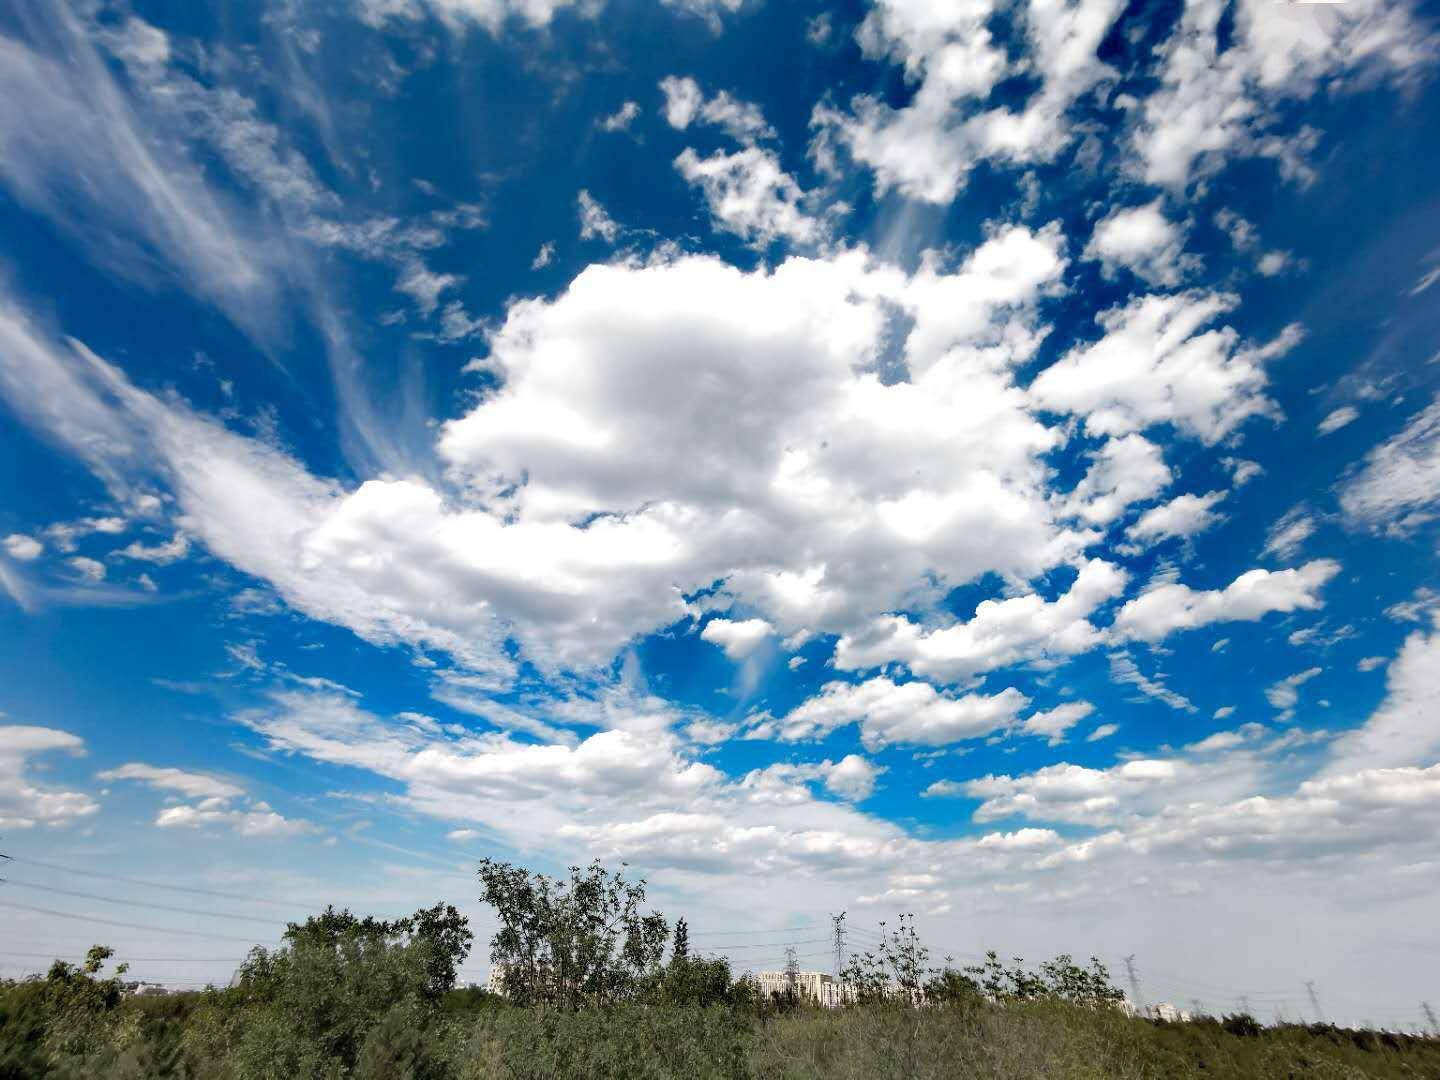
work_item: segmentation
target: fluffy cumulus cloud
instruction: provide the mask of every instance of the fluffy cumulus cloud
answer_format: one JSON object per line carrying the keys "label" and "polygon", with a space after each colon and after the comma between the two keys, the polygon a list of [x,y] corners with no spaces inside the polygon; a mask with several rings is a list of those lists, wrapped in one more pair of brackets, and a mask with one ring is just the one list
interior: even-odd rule
{"label": "fluffy cumulus cloud", "polygon": [[961,740],[981,737],[1011,727],[1030,699],[1012,687],[991,695],[973,694],[954,696],[937,691],[931,684],[919,681],[899,683],[882,676],[857,684],[834,682],[774,723],[776,737],[787,742],[818,739],[841,727],[858,723],[862,743],[871,750],[897,743],[941,747]]}
{"label": "fluffy cumulus cloud", "polygon": [[1132,505],[1150,500],[1160,493],[1172,480],[1172,472],[1166,464],[1160,446],[1138,434],[1130,434],[1117,438],[1108,438],[1092,456],[1087,473],[1063,501],[1064,511],[1087,524],[1108,525],[1124,515]]}
{"label": "fluffy cumulus cloud", "polygon": [[1212,528],[1224,518],[1213,508],[1225,499],[1227,492],[1215,491],[1204,495],[1184,494],[1144,512],[1128,529],[1126,535],[1132,540],[1142,544],[1153,544],[1172,538],[1187,538]]}
{"label": "fluffy cumulus cloud", "polygon": [[987,104],[993,88],[1017,69],[989,24],[998,7],[987,0],[936,6],[897,0],[879,0],[864,21],[857,36],[867,58],[898,64],[914,91],[910,101],[896,108],[871,95],[858,95],[844,110],[825,103],[816,107],[811,125],[817,130],[811,153],[833,169],[835,153],[843,150],[857,165],[873,170],[877,191],[895,189],[913,199],[948,204],[965,184],[973,167],[982,160],[1019,164],[1053,161],[1069,145],[1074,133],[1064,121],[1072,105],[1114,73],[1096,57],[1096,49],[1122,7],[1114,0],[1086,0],[1072,5],[1053,0],[1030,0],[1019,13],[1029,51],[1028,68],[1039,84],[1020,109]]}
{"label": "fluffy cumulus cloud", "polygon": [[666,76],[659,84],[664,97],[663,114],[668,124],[674,129],[686,131],[694,122],[718,127],[731,137],[748,145],[762,139],[773,138],[775,134],[757,105],[734,98],[725,90],[707,98],[696,80],[690,77]]}
{"label": "fluffy cumulus cloud", "polygon": [[717,617],[708,622],[701,633],[702,639],[720,646],[732,660],[743,660],[755,652],[774,632],[774,628],[764,619],[752,619],[737,621]]}
{"label": "fluffy cumulus cloud", "polygon": [[1048,710],[1035,712],[1027,717],[1021,726],[1021,730],[1026,734],[1048,738],[1049,745],[1056,746],[1064,742],[1066,733],[1080,721],[1091,715],[1095,710],[1095,706],[1087,701],[1065,703]]}
{"label": "fluffy cumulus cloud", "polygon": [[1269,613],[1319,609],[1323,603],[1319,591],[1341,570],[1335,560],[1319,559],[1297,568],[1278,571],[1252,570],[1241,575],[1223,589],[1198,591],[1179,583],[1164,583],[1149,589],[1121,607],[1114,621],[1114,630],[1119,638],[1155,642],[1178,630],[1188,630],[1220,622],[1259,620]]}
{"label": "fluffy cumulus cloud", "polygon": [[42,542],[31,536],[17,533],[4,537],[3,544],[6,554],[12,558],[21,561],[31,561],[39,557],[45,551]]}
{"label": "fluffy cumulus cloud", "polygon": [[1088,431],[1097,435],[1123,435],[1165,423],[1208,444],[1218,442],[1251,417],[1272,414],[1275,408],[1264,392],[1267,383],[1264,362],[1288,351],[1299,339],[1299,331],[1292,327],[1264,346],[1243,345],[1236,330],[1228,327],[1206,329],[1238,303],[1236,296],[1200,291],[1142,297],[1097,317],[1104,335],[1092,344],[1078,346],[1040,374],[1029,389],[1039,407],[1081,416]]}
{"label": "fluffy cumulus cloud", "polygon": [[1163,199],[1157,198],[1154,202],[1134,207],[1117,207],[1097,223],[1083,253],[1084,258],[1098,260],[1106,276],[1113,277],[1123,268],[1152,285],[1176,286],[1195,261],[1184,254],[1184,230],[1164,214]]}
{"label": "fluffy cumulus cloud", "polygon": [[27,768],[32,758],[57,752],[75,755],[84,754],[84,741],[71,733],[47,727],[20,725],[0,725],[0,830],[22,830],[42,826],[64,826],[87,818],[98,812],[99,804],[87,794],[38,783],[30,776]]}
{"label": "fluffy cumulus cloud", "polygon": [[97,779],[109,781],[124,780],[137,782],[173,797],[194,800],[188,803],[163,807],[153,822],[159,828],[208,828],[225,830],[247,838],[288,838],[316,832],[315,826],[307,821],[286,817],[276,811],[266,802],[250,800],[244,787],[210,774],[132,762],[97,774]]}
{"label": "fluffy cumulus cloud", "polygon": [[926,630],[904,616],[886,616],[859,633],[841,636],[836,646],[834,663],[841,671],[880,667],[892,662],[904,663],[916,675],[951,683],[1022,661],[1052,661],[1087,651],[1103,641],[1103,634],[1088,619],[1102,604],[1119,596],[1127,583],[1127,573],[1112,564],[1096,558],[1083,564],[1067,592],[1048,602],[1036,594],[980,602],[971,620]]}
{"label": "fluffy cumulus cloud", "polygon": [[703,160],[689,147],[676,158],[675,166],[686,181],[700,187],[717,228],[737,235],[748,243],[763,247],[779,239],[801,244],[815,242],[821,235],[821,225],[800,208],[802,193],[794,179],[784,172],[774,154],[758,147],[750,146],[729,154],[718,152]]}
{"label": "fluffy cumulus cloud", "polygon": [[1390,0],[1362,0],[1358,3],[1275,6],[1264,0],[1246,0],[1234,7],[1229,42],[1223,42],[1227,6],[1219,0],[1193,0],[1185,5],[1178,25],[1163,47],[1159,89],[1144,98],[1133,134],[1139,172],[1148,183],[1183,188],[1196,178],[1216,171],[1234,156],[1274,157],[1287,175],[1303,179],[1310,175],[1306,152],[1315,139],[1313,129],[1279,126],[1280,105],[1307,99],[1323,86],[1342,91],[1382,79],[1408,79],[1436,54],[1436,39],[1405,4]]}

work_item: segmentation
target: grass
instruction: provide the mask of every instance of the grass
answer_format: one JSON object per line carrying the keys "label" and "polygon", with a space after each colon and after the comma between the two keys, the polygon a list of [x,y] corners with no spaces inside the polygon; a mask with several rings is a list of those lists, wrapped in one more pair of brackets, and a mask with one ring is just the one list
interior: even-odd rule
{"label": "grass", "polygon": [[452,991],[429,1009],[403,1001],[360,1023],[356,1050],[334,1052],[337,1016],[318,1028],[293,1000],[282,1006],[225,990],[110,1002],[58,1001],[33,982],[0,984],[0,1080],[103,1077],[107,1080],[535,1080],[566,1077],[624,1080],[924,1080],[959,1077],[985,1080],[1165,1080],[1202,1077],[1212,1080],[1440,1078],[1440,1039],[1312,1026],[1259,1028],[1208,1020],[1174,1025],[1128,1017],[1116,1010],[1049,1001],[991,1003],[981,998],[921,1009],[886,1002],[831,1011],[808,1009],[751,1014],[729,1007],[627,1003],[604,1009],[519,1008],[474,990]]}

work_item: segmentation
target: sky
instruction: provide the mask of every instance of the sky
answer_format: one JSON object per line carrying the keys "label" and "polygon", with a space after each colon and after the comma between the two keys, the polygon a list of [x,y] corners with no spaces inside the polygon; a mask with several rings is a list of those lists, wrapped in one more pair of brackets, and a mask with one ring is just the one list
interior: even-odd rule
{"label": "sky", "polygon": [[647,877],[653,902],[738,968],[832,965],[828,915],[844,910],[855,948],[908,911],[938,957],[1097,955],[1119,973],[1132,954],[1143,999],[1313,1018],[1306,979],[1330,1018],[1414,1027],[1440,964],[1433,898],[1440,881],[1440,283],[1440,22],[1408,4],[1089,0],[356,0],[187,3],[22,0],[0,11],[0,845],[7,855],[0,975],[34,971],[103,940],[141,977],[183,986],[227,979],[244,950],[327,903],[392,915],[443,899],[470,914],[482,941],[464,976],[488,968],[474,863],[487,854],[551,872],[597,857]]}

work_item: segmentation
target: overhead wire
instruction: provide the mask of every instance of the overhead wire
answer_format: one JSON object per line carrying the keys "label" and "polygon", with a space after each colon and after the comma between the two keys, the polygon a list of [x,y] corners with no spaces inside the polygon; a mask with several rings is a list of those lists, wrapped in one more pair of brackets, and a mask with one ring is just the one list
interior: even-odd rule
{"label": "overhead wire", "polygon": [[7,879],[2,883],[6,886],[46,892],[63,896],[137,908],[226,920],[259,923],[273,927],[277,921],[273,918],[248,916],[235,913],[212,911],[154,903],[145,903],[29,882]]}

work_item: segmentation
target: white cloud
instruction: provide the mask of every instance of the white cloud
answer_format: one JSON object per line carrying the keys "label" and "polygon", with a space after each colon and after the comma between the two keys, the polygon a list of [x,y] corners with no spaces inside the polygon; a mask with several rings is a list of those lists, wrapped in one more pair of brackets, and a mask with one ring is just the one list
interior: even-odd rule
{"label": "white cloud", "polygon": [[[315,826],[307,821],[286,818],[264,802],[247,800],[244,788],[214,775],[132,762],[97,774],[97,779],[108,781],[129,780],[141,783],[153,789],[195,801],[193,805],[172,805],[159,810],[154,823],[159,828],[224,828],[244,837],[292,837],[316,832]],[[242,806],[232,805],[243,798],[247,802]]]}
{"label": "white cloud", "polygon": [[1358,671],[1362,672],[1368,672],[1384,666],[1389,662],[1389,658],[1381,656],[1369,656],[1363,658],[1357,662],[1356,666]]}
{"label": "white cloud", "polygon": [[1271,526],[1267,533],[1266,542],[1262,550],[1261,555],[1273,555],[1285,559],[1293,558],[1318,527],[1306,507],[1302,503],[1288,511]]}
{"label": "white cloud", "polygon": [[446,833],[446,839],[456,843],[465,843],[479,838],[483,835],[481,831],[469,828],[452,830]]}
{"label": "white cloud", "polygon": [[1322,673],[1322,668],[1312,667],[1281,680],[1266,688],[1265,695],[1267,702],[1279,712],[1279,722],[1286,722],[1292,717],[1299,700],[1299,687]]}
{"label": "white cloud", "polygon": [[1280,251],[1272,251],[1264,254],[1259,258],[1256,264],[1256,269],[1262,276],[1269,277],[1278,276],[1294,264],[1294,259],[1289,253]]}
{"label": "white cloud", "polygon": [[899,684],[883,676],[858,684],[832,682],[778,721],[778,737],[785,742],[818,739],[840,727],[858,722],[862,743],[872,751],[893,743],[939,746],[981,736],[1012,726],[1030,700],[1013,687],[993,695],[969,694],[957,697],[941,693],[928,683],[917,681]]}
{"label": "white cloud", "polygon": [[168,541],[155,545],[144,545],[137,541],[133,542],[118,552],[121,557],[165,565],[184,557],[189,552],[189,539],[182,533],[177,533]]}
{"label": "white cloud", "polygon": [[394,287],[412,298],[421,314],[427,316],[434,313],[443,294],[458,287],[465,279],[453,274],[431,272],[419,259],[409,261]]}
{"label": "white cloud", "polygon": [[1167,218],[1163,211],[1163,197],[1148,204],[1125,208],[1117,207],[1095,225],[1092,235],[1083,253],[1083,258],[1101,261],[1104,275],[1114,278],[1121,268],[1127,269],[1143,280],[1153,285],[1174,286],[1198,263],[1194,257],[1186,257],[1184,250],[1185,229]]}
{"label": "white cloud", "polygon": [[1026,718],[1020,728],[1024,733],[1047,738],[1049,746],[1057,746],[1064,742],[1066,732],[1081,720],[1092,714],[1095,708],[1091,703],[1082,701],[1065,703],[1046,711],[1035,713]]}
{"label": "white cloud", "polygon": [[1182,584],[1164,584],[1148,590],[1122,607],[1114,620],[1115,633],[1121,638],[1155,642],[1177,630],[1188,630],[1219,622],[1236,621],[1256,621],[1271,612],[1287,613],[1299,610],[1315,610],[1322,606],[1318,591],[1341,570],[1339,563],[1329,559],[1313,560],[1300,568],[1277,571],[1258,569],[1245,572],[1222,590],[1195,591]]}
{"label": "white cloud", "polygon": [[689,147],[675,159],[674,165],[687,182],[699,186],[704,195],[716,228],[740,236],[745,242],[762,248],[781,238],[796,243],[812,243],[822,235],[821,225],[799,208],[804,194],[791,176],[783,171],[773,153],[750,145],[732,154],[718,152],[703,160]]}
{"label": "white cloud", "polygon": [[1326,772],[1327,777],[1358,770],[1410,765],[1428,765],[1440,757],[1440,731],[1434,721],[1440,704],[1440,628],[1427,632],[1418,630],[1408,636],[1399,653],[1388,668],[1385,699],[1364,725],[1344,735],[1333,744],[1333,760]]}
{"label": "white cloud", "polygon": [[668,124],[679,131],[688,128],[699,112],[705,98],[698,84],[693,78],[687,77],[666,76],[659,84],[665,99],[664,114]]}
{"label": "white cloud", "polygon": [[1107,723],[1097,726],[1086,738],[1086,742],[1094,742],[1102,740],[1115,734],[1119,729],[1119,725],[1112,723]]}
{"label": "white cloud", "polygon": [[3,545],[7,554],[12,558],[22,561],[31,561],[39,557],[45,551],[42,543],[31,536],[17,533],[8,535],[4,538]]}
{"label": "white cloud", "polygon": [[1128,577],[1122,569],[1094,558],[1082,565],[1068,592],[1049,602],[1036,594],[980,602],[971,621],[926,630],[905,616],[884,616],[859,633],[842,635],[836,646],[834,664],[839,670],[860,670],[898,662],[906,664],[914,674],[949,683],[1021,661],[1051,660],[1083,653],[1103,641],[1103,634],[1088,619],[1102,604],[1122,594]]}
{"label": "white cloud", "polygon": [[1030,0],[1022,20],[1030,50],[1027,66],[1041,81],[1019,112],[1003,107],[981,108],[994,86],[1013,71],[1003,44],[994,40],[987,25],[995,7],[987,1],[932,7],[901,0],[879,0],[862,24],[858,37],[867,58],[892,60],[903,67],[906,80],[917,85],[912,101],[897,110],[868,94],[855,97],[847,113],[824,104],[816,107],[811,124],[818,131],[811,151],[823,165],[833,168],[836,148],[841,146],[857,164],[873,169],[877,192],[896,189],[909,198],[947,204],[964,185],[971,169],[983,159],[1015,164],[1053,161],[1072,139],[1073,131],[1063,122],[1071,105],[1112,73],[1096,56],[1096,49],[1121,7],[1113,0],[1091,0],[1069,5],[1056,0]]}
{"label": "white cloud", "polygon": [[1340,507],[1351,523],[1398,536],[1408,535],[1421,525],[1436,518],[1437,493],[1440,489],[1440,398],[1412,419],[1402,431],[1367,454],[1362,468],[1341,486]]}
{"label": "white cloud", "polygon": [[978,822],[989,822],[1019,815],[1036,820],[1102,825],[1118,820],[1137,803],[1156,802],[1164,789],[1183,777],[1187,769],[1182,763],[1160,759],[1137,759],[1106,769],[1095,769],[1064,763],[1048,766],[1021,777],[991,775],[965,783],[964,794],[982,800],[973,817]]}
{"label": "white cloud", "polygon": [[700,635],[702,639],[722,647],[728,657],[733,660],[744,660],[755,652],[774,632],[774,627],[764,619],[754,618],[742,621],[734,621],[723,618],[716,618],[707,623]]}
{"label": "white cloud", "polygon": [[1127,537],[1138,543],[1153,544],[1169,538],[1187,538],[1207,530],[1223,520],[1223,515],[1214,512],[1213,507],[1226,498],[1225,491],[1215,491],[1204,495],[1183,494],[1166,503],[1146,511],[1127,530]]}
{"label": "white cloud", "polygon": [[90,582],[99,582],[105,580],[107,570],[104,564],[92,558],[83,556],[75,556],[66,561],[83,577]]}
{"label": "white cloud", "polygon": [[108,781],[121,780],[135,780],[160,791],[174,792],[189,798],[228,800],[241,797],[245,794],[244,788],[210,774],[191,772],[169,767],[158,767],[140,763],[128,763],[119,767],[98,773],[97,779]]}
{"label": "white cloud", "polygon": [[[534,27],[543,27],[551,22],[556,12],[576,5],[574,0],[359,0],[360,17],[372,26],[380,26],[392,19],[417,20],[429,10],[453,31],[462,32],[470,26],[477,25],[498,36],[510,20]],[[582,4],[575,9],[583,13],[587,7]]]}
{"label": "white cloud", "polygon": [[598,123],[601,130],[608,132],[615,132],[628,130],[633,121],[639,116],[640,108],[637,102],[627,100],[612,114],[602,118]]}
{"label": "white cloud", "polygon": [[1324,436],[1330,434],[1352,423],[1359,415],[1359,411],[1355,406],[1345,405],[1334,410],[1321,420],[1316,429],[1317,435]]}
{"label": "white cloud", "polygon": [[863,801],[873,793],[880,770],[867,759],[857,754],[850,754],[826,769],[824,781],[827,790],[850,801]]}
{"label": "white cloud", "polygon": [[1152,499],[1170,483],[1172,476],[1159,446],[1139,434],[1131,434],[1118,438],[1108,438],[1095,454],[1085,476],[1069,495],[1064,504],[1066,511],[1091,524],[1106,525],[1124,515],[1132,504]]}
{"label": "white cloud", "polygon": [[1219,26],[1227,9],[1219,0],[1197,0],[1185,6],[1178,25],[1164,48],[1160,87],[1142,103],[1134,138],[1144,181],[1184,189],[1194,178],[1216,171],[1232,156],[1268,156],[1277,158],[1287,176],[1310,176],[1303,156],[1315,136],[1303,128],[1293,135],[1272,130],[1283,102],[1309,99],[1323,87],[1339,91],[1389,77],[1399,80],[1418,70],[1435,54],[1435,39],[1422,28],[1407,5],[1386,0],[1360,0],[1352,3],[1275,6],[1264,0],[1246,0],[1234,7],[1232,41],[1222,50]]}
{"label": "white cloud", "polygon": [[1163,675],[1158,674],[1154,677],[1145,675],[1128,652],[1116,652],[1109,655],[1110,677],[1116,684],[1133,686],[1144,696],[1160,702],[1175,710],[1193,713],[1198,710],[1191,701],[1165,684]]}
{"label": "white cloud", "polygon": [[[148,286],[162,283],[190,291],[221,308],[246,330],[253,331],[280,296],[267,233],[240,213],[234,201],[212,191],[199,168],[170,141],[158,137],[151,120],[122,88],[94,43],[100,36],[67,5],[47,5],[33,28],[38,39],[55,42],[54,55],[44,55],[11,36],[0,37],[0,98],[13,105],[0,116],[0,179],[20,205],[43,216],[80,243],[90,257],[106,269]],[[166,50],[131,49],[132,58],[163,59]],[[236,125],[236,139],[249,130]]]}
{"label": "white cloud", "polygon": [[267,803],[257,802],[245,809],[201,805],[195,806],[183,805],[166,808],[157,815],[155,825],[161,828],[197,828],[218,827],[230,830],[243,837],[252,838],[287,838],[314,832],[316,827],[307,821],[286,818],[272,809]]}
{"label": "white cloud", "polygon": [[537,270],[542,269],[547,266],[553,261],[555,254],[555,246],[553,242],[547,242],[542,244],[531,264],[531,270]]}
{"label": "white cloud", "polygon": [[609,244],[613,244],[619,236],[620,226],[590,194],[588,190],[582,189],[577,193],[577,209],[580,225],[580,238],[585,239],[602,239]]}
{"label": "white cloud", "polygon": [[1222,464],[1231,471],[1235,487],[1241,487],[1256,477],[1264,474],[1265,470],[1257,462],[1231,457],[1222,458]]}
{"label": "white cloud", "polygon": [[1440,610],[1440,592],[1427,586],[1420,586],[1409,600],[1398,602],[1387,607],[1384,612],[1387,617],[1399,622],[1412,622],[1427,624],[1435,617],[1435,613]]}
{"label": "white cloud", "polygon": [[719,127],[736,140],[748,146],[760,140],[773,138],[775,134],[757,105],[734,98],[725,90],[707,99],[697,82],[691,77],[666,76],[659,84],[665,99],[663,111],[668,124],[678,130],[685,130],[693,123],[697,122]]}
{"label": "white cloud", "polygon": [[[516,301],[492,337],[490,355],[506,381],[440,434],[439,451],[468,498],[457,502],[419,478],[372,478],[347,491],[272,447],[140,390],[81,345],[61,349],[14,309],[0,324],[15,347],[0,351],[0,385],[19,413],[84,458],[118,493],[163,484],[188,535],[214,555],[269,583],[293,610],[347,626],[374,643],[403,641],[452,652],[464,666],[509,678],[508,638],[542,666],[605,664],[634,636],[671,624],[686,613],[681,593],[726,580],[728,592],[787,637],[801,630],[844,633],[887,611],[938,600],[948,588],[989,571],[1024,580],[1071,560],[1091,536],[1055,521],[1045,456],[1059,438],[1029,413],[1011,372],[1037,348],[1034,306],[1063,270],[1058,230],[1001,229],[952,271],[931,256],[909,277],[859,251],[744,272],[707,257],[679,256],[643,265],[592,265],[556,298]],[[881,348],[898,348],[910,380],[883,384],[873,369]],[[907,316],[901,340],[891,336],[897,314]],[[688,360],[682,375],[673,360],[682,342]]]}
{"label": "white cloud", "polygon": [[1088,432],[1098,435],[1123,435],[1167,422],[1210,445],[1219,441],[1253,416],[1272,415],[1276,406],[1263,394],[1267,383],[1263,362],[1290,349],[1300,338],[1294,326],[1263,347],[1242,346],[1233,328],[1204,329],[1238,302],[1232,295],[1192,291],[1178,294],[1141,297],[1096,317],[1105,334],[1097,343],[1075,347],[1035,379],[1029,390],[1039,407],[1083,416]]}
{"label": "white cloud", "polygon": [[0,830],[28,829],[38,826],[63,826],[93,815],[99,808],[98,804],[87,794],[36,784],[27,774],[29,759],[37,755],[58,751],[76,755],[84,754],[84,741],[72,734],[52,728],[20,725],[0,725]]}

